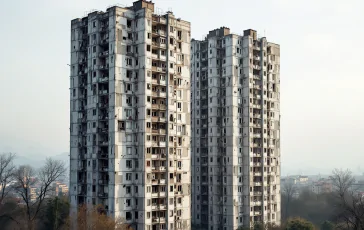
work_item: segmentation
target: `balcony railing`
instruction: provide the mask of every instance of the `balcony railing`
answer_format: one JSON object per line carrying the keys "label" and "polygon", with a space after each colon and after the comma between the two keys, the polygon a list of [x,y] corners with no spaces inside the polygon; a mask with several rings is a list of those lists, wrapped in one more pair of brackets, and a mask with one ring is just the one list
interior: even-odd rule
{"label": "balcony railing", "polygon": [[166,72],[166,68],[164,67],[162,67],[152,66],[152,71],[157,72]]}

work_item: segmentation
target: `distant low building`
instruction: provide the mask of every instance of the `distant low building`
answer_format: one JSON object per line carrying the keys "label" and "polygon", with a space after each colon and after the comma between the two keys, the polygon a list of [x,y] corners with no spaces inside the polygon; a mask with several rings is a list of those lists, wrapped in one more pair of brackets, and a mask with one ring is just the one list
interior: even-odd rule
{"label": "distant low building", "polygon": [[69,190],[68,185],[65,184],[60,182],[56,182],[55,185],[55,192],[54,196],[63,196],[68,194]]}
{"label": "distant low building", "polygon": [[281,181],[282,184],[287,183],[291,183],[299,185],[300,184],[306,184],[309,180],[308,176],[296,175],[294,176],[289,176],[285,178],[282,178]]}
{"label": "distant low building", "polygon": [[298,179],[299,182],[302,183],[307,183],[309,179],[308,176],[299,176]]}
{"label": "distant low building", "polygon": [[311,191],[316,194],[320,194],[333,192],[332,191],[332,187],[333,187],[331,182],[325,180],[321,180],[316,182],[315,181],[312,185],[312,187]]}

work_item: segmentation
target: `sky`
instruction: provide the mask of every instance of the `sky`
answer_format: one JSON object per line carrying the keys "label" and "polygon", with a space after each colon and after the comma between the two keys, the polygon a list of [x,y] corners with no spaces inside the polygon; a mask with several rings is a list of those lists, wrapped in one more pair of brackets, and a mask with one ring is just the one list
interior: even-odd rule
{"label": "sky", "polygon": [[[261,0],[257,1],[235,0],[224,1],[210,0],[155,0],[156,7],[162,11],[172,10],[175,15],[192,23],[192,38],[202,39],[209,31],[222,26],[228,26],[234,34],[242,34],[245,29],[251,28],[257,30],[260,36],[266,36],[269,41],[280,44],[281,50],[281,141],[282,175],[297,174],[329,173],[333,168],[350,168],[355,172],[364,171],[364,167],[358,168],[364,160],[364,148],[362,136],[364,129],[364,70],[363,66],[364,62],[364,0]],[[127,0],[65,0],[61,1],[47,0],[20,0],[16,1],[0,1],[0,42],[1,46],[0,57],[0,152],[12,151],[28,157],[51,156],[69,151],[69,69],[68,65],[70,58],[70,21],[94,9],[105,11],[108,6],[118,4],[131,5],[133,1]]]}

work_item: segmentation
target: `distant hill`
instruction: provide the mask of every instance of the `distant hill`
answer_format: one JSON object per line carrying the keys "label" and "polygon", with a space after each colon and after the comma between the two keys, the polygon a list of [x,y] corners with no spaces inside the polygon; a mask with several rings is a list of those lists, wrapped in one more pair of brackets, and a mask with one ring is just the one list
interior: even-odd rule
{"label": "distant hill", "polygon": [[49,157],[56,160],[60,160],[64,162],[68,168],[69,164],[69,153],[62,153],[57,155],[52,156],[34,155],[36,154],[29,156],[25,156],[17,154],[15,159],[14,162],[17,165],[30,165],[34,167],[37,167],[42,165],[47,157]]}

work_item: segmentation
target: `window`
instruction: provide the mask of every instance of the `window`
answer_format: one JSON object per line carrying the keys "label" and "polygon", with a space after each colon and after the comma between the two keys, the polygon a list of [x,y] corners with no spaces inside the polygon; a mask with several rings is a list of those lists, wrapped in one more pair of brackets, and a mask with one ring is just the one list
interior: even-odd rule
{"label": "window", "polygon": [[132,219],[132,215],[131,212],[126,212],[126,220],[131,220]]}
{"label": "window", "polygon": [[130,28],[131,28],[132,22],[131,20],[127,20],[127,27]]}
{"label": "window", "polygon": [[129,181],[130,181],[132,176],[131,177],[131,173],[126,173],[126,180]]}
{"label": "window", "polygon": [[126,194],[130,194],[131,192],[131,187],[130,186],[126,186]]}
{"label": "window", "polygon": [[130,65],[131,67],[132,63],[132,59],[131,58],[127,58],[126,61],[126,65]]}
{"label": "window", "polygon": [[132,169],[132,161],[131,160],[127,160],[126,163],[126,167],[130,169],[131,167]]}
{"label": "window", "polygon": [[126,199],[126,206],[129,207],[130,207],[131,203],[131,200],[130,199]]}
{"label": "window", "polygon": [[147,51],[150,52],[151,48],[151,46],[149,45],[147,45]]}
{"label": "window", "polygon": [[137,195],[138,191],[138,186],[135,186],[134,189],[134,193],[136,193]]}
{"label": "window", "polygon": [[118,122],[119,130],[125,130],[125,122],[124,121],[120,121]]}
{"label": "window", "polygon": [[93,26],[95,29],[96,25],[96,21],[93,22]]}

